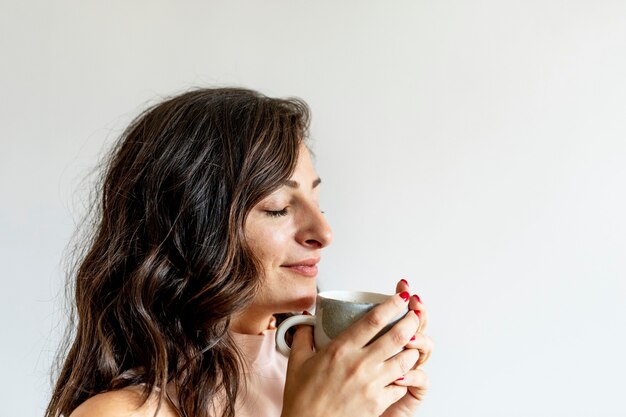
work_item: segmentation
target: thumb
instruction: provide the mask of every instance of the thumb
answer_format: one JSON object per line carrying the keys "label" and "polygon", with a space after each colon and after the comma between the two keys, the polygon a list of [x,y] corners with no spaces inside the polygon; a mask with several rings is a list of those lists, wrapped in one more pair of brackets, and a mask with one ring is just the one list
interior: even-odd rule
{"label": "thumb", "polygon": [[290,356],[289,357],[289,362],[293,362],[296,364],[300,364],[309,358],[314,355],[314,350],[313,327],[309,325],[298,325],[293,337]]}

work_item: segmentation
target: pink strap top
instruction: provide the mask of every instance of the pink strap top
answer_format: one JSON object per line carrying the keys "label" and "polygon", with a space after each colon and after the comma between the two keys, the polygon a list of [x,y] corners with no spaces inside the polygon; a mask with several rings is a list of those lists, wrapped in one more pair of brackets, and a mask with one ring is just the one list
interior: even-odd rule
{"label": "pink strap top", "polygon": [[235,333],[231,333],[235,341],[242,351],[247,361],[246,383],[239,395],[236,405],[236,417],[281,417],[283,396],[288,359],[276,350],[275,338],[276,328],[270,328],[257,335],[251,335]]}

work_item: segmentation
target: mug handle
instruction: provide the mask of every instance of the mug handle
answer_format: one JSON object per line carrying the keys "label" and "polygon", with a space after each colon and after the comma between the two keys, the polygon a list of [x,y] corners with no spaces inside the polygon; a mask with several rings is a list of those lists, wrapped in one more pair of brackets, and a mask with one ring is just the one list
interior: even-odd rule
{"label": "mug handle", "polygon": [[287,330],[295,325],[299,325],[301,324],[314,326],[316,321],[316,317],[307,315],[297,315],[288,318],[279,325],[277,329],[275,338],[277,350],[282,354],[287,357],[289,357],[291,350],[285,341],[285,337]]}

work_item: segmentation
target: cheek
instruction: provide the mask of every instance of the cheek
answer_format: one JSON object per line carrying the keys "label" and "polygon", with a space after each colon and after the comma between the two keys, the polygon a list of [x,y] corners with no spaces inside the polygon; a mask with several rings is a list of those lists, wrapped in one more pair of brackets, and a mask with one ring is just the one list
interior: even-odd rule
{"label": "cheek", "polygon": [[290,243],[289,234],[286,230],[278,229],[272,230],[266,229],[264,230],[259,230],[250,241],[251,246],[254,252],[266,266],[276,263],[286,262]]}

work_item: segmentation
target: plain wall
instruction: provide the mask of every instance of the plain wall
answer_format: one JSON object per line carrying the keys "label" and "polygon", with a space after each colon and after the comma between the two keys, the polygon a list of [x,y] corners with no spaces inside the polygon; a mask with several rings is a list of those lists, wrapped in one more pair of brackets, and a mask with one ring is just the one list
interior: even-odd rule
{"label": "plain wall", "polygon": [[318,171],[323,179],[322,205],[335,232],[335,243],[325,251],[319,275],[321,289],[361,289],[392,293],[397,279],[406,278],[430,310],[429,334],[437,347],[427,366],[432,388],[417,415],[437,417],[625,416],[626,330],[626,6],[624,0],[333,1],[0,1],[0,152],[1,378],[2,416],[41,416],[50,396],[50,365],[64,325],[62,292],[64,252],[91,188],[85,179],[105,149],[139,111],[163,97],[196,86],[234,85],[254,88],[273,96],[302,96],[313,111],[312,134]]}

